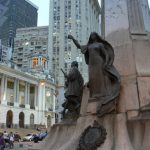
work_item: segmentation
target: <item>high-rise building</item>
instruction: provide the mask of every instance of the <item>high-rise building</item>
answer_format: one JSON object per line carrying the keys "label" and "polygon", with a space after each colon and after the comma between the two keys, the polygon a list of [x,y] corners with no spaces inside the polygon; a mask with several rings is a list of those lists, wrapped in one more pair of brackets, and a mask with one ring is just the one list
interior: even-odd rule
{"label": "high-rise building", "polygon": [[16,34],[16,30],[17,28],[28,27],[32,27],[37,26],[37,13],[38,7],[32,3],[28,0],[0,0],[0,39],[2,40],[2,44],[6,46],[13,46],[15,34]]}
{"label": "high-rise building", "polygon": [[64,77],[60,69],[61,68],[62,68],[67,72],[70,67],[72,61],[76,60],[79,64],[79,68],[86,82],[88,78],[87,67],[85,63],[83,54],[76,48],[72,41],[68,40],[68,34],[70,34],[74,36],[81,44],[86,44],[88,40],[90,33],[94,31],[99,33],[99,23],[100,7],[98,1],[99,0],[50,0],[50,5],[49,38],[49,48],[50,64],[54,74],[55,74],[56,82],[60,86],[64,84]]}
{"label": "high-rise building", "polygon": [[10,47],[9,47],[2,45],[1,40],[0,38],[0,62],[7,63],[10,61],[11,57],[12,48]]}
{"label": "high-rise building", "polygon": [[36,70],[41,72],[45,70],[49,71],[48,64],[48,59],[49,61],[48,52],[48,26],[42,26],[40,27],[34,27],[24,28],[20,28],[16,30],[16,36],[14,40],[14,47],[13,58],[13,62],[19,67],[23,69],[21,70],[27,71]]}

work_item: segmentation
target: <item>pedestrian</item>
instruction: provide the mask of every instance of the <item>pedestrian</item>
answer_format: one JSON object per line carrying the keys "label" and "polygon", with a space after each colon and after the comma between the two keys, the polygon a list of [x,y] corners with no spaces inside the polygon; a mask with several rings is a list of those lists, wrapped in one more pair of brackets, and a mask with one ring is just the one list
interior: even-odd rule
{"label": "pedestrian", "polygon": [[4,150],[4,148],[5,142],[3,137],[3,133],[0,133],[0,150]]}
{"label": "pedestrian", "polygon": [[10,132],[9,138],[10,142],[10,149],[12,149],[14,145],[14,137],[13,132]]}
{"label": "pedestrian", "polygon": [[3,146],[6,147],[7,142],[10,146],[9,134],[5,131],[4,130],[3,136],[5,145]]}

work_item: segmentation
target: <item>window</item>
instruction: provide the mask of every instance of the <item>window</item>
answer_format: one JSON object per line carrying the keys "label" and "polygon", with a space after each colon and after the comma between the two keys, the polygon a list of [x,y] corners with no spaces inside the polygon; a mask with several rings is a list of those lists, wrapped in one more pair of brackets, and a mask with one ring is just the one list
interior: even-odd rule
{"label": "window", "polygon": [[32,67],[35,68],[38,64],[38,58],[33,58],[32,63]]}

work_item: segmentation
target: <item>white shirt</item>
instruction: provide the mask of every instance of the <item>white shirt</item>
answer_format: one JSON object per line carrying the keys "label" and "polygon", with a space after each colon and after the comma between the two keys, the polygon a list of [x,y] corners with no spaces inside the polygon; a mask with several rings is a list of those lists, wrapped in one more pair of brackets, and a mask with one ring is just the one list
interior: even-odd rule
{"label": "white shirt", "polygon": [[10,141],[14,141],[14,136],[12,134],[10,137]]}

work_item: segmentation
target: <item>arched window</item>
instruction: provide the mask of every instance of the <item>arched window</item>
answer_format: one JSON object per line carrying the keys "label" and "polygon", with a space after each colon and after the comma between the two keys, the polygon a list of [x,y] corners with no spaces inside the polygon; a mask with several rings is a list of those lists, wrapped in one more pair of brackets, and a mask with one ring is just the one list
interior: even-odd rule
{"label": "arched window", "polygon": [[20,128],[24,128],[24,113],[22,111],[19,115],[19,126]]}
{"label": "arched window", "polygon": [[6,124],[7,128],[11,128],[13,123],[13,113],[10,109],[7,113],[6,120]]}

